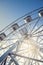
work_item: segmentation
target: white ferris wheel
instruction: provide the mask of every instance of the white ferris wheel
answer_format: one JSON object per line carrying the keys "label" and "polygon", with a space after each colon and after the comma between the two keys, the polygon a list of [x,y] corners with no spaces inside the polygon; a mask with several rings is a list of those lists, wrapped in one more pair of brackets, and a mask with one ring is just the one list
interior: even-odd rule
{"label": "white ferris wheel", "polygon": [[43,65],[43,7],[39,8],[28,13],[14,21],[3,29],[3,30],[0,31],[0,65]]}

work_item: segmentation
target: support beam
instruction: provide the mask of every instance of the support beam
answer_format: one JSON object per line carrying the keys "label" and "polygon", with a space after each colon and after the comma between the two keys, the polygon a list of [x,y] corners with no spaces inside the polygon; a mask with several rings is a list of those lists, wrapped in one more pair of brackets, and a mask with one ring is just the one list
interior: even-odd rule
{"label": "support beam", "polygon": [[5,60],[9,53],[11,53],[11,51],[15,48],[18,43],[15,43],[12,45],[13,46],[9,48],[0,58],[0,63],[1,63]]}
{"label": "support beam", "polygon": [[15,65],[19,65],[15,58],[14,59],[12,55],[10,55],[11,59],[14,61]]}

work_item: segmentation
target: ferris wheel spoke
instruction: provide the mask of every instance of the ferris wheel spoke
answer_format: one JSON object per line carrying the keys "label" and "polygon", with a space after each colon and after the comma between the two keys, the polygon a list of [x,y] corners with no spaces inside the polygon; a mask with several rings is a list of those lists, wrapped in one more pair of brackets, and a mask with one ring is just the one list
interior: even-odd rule
{"label": "ferris wheel spoke", "polygon": [[33,34],[39,31],[41,27],[42,29],[43,25],[42,23],[42,25],[38,27],[34,32],[33,30]]}
{"label": "ferris wheel spoke", "polygon": [[38,37],[43,36],[43,35],[39,34],[41,35],[32,35],[32,37]]}
{"label": "ferris wheel spoke", "polygon": [[28,57],[22,55],[14,54],[13,52],[13,55],[15,55],[19,57],[28,59],[39,62],[43,63],[43,60],[40,60]]}
{"label": "ferris wheel spoke", "polygon": [[38,23],[40,19],[39,17],[32,29],[31,32],[32,33]]}
{"label": "ferris wheel spoke", "polygon": [[36,35],[43,36],[43,32],[42,34],[43,30],[42,30],[40,31],[39,31],[33,34],[34,35],[35,35],[38,36]]}

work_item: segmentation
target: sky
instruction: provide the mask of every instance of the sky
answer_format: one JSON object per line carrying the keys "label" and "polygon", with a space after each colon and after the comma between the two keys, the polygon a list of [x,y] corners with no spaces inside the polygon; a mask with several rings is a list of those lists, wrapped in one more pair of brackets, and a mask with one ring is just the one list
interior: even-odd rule
{"label": "sky", "polygon": [[43,7],[43,0],[0,0],[0,31],[6,26],[8,25],[15,20],[25,14],[31,11],[40,7]]}

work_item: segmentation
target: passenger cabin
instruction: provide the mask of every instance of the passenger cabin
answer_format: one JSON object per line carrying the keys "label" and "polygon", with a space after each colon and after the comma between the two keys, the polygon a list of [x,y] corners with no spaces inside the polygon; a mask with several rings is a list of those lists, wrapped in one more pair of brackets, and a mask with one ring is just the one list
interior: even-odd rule
{"label": "passenger cabin", "polygon": [[39,12],[39,16],[42,17],[43,17],[43,10],[40,10]]}
{"label": "passenger cabin", "polygon": [[18,29],[19,27],[20,26],[16,23],[12,25],[12,27],[14,31]]}
{"label": "passenger cabin", "polygon": [[25,23],[28,23],[32,21],[32,20],[31,16],[28,16],[24,18]]}
{"label": "passenger cabin", "polygon": [[1,33],[0,36],[0,41],[1,41],[6,37],[5,33]]}

